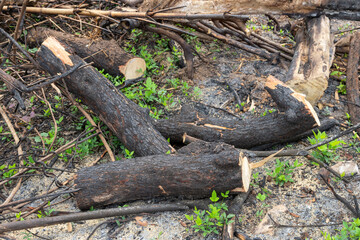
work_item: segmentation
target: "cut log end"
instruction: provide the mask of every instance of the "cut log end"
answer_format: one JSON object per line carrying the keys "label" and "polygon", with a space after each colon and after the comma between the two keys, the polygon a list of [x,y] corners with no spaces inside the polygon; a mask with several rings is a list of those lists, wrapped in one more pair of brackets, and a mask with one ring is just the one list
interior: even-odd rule
{"label": "cut log end", "polygon": [[133,58],[129,60],[125,65],[119,66],[119,71],[124,75],[126,80],[140,78],[138,77],[142,77],[146,70],[146,64],[143,58]]}
{"label": "cut log end", "polygon": [[293,97],[297,99],[305,105],[305,107],[313,117],[317,125],[317,126],[321,126],[321,124],[316,112],[315,111],[312,105],[309,101],[306,100],[306,96],[300,93],[294,92]]}
{"label": "cut log end", "polygon": [[274,77],[270,75],[267,79],[265,87],[276,103],[281,111],[284,111],[286,115],[288,121],[292,123],[298,123],[304,119],[312,119],[314,124],[315,123],[320,127],[320,122],[318,117],[310,102],[308,102],[305,95],[297,92],[289,86]]}
{"label": "cut log end", "polygon": [[54,55],[58,58],[65,64],[72,66],[74,65],[72,61],[69,56],[71,55],[70,53],[66,51],[63,45],[57,40],[53,37],[48,37],[43,43],[43,45],[53,52]]}
{"label": "cut log end", "polygon": [[239,158],[239,166],[241,166],[242,179],[242,183],[244,191],[247,192],[249,189],[251,178],[251,168],[248,160],[246,156],[241,152],[240,151]]}

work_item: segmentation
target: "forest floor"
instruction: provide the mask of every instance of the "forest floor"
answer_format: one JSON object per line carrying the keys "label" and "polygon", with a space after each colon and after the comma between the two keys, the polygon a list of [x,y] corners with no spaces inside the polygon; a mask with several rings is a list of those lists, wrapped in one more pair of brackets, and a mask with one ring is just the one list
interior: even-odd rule
{"label": "forest floor", "polygon": [[[190,36],[183,36],[198,53],[195,57],[195,72],[192,79],[188,79],[182,63],[182,53],[171,40],[163,38],[156,34],[137,29],[127,32],[124,36],[125,30],[113,29],[118,35],[101,35],[106,39],[115,38],[123,49],[145,60],[147,65],[146,81],[126,88],[121,91],[136,103],[150,109],[150,115],[155,118],[163,118],[178,114],[183,105],[192,105],[200,112],[221,118],[259,118],[279,111],[264,88],[266,77],[272,75],[280,80],[284,80],[290,61],[275,65],[261,58],[216,40],[208,41]],[[236,231],[254,239],[322,239],[324,234],[340,234],[335,230],[342,228],[343,221],[352,223],[354,215],[335,197],[319,176],[320,167],[311,163],[305,157],[278,157],[252,172],[251,191],[236,218]],[[54,86],[48,86],[45,90],[23,94],[26,110],[18,108],[16,101],[5,94],[7,89],[4,83],[1,101],[18,133],[22,138],[22,147],[26,154],[26,161],[32,163],[49,151],[54,151],[88,129],[91,125],[76,107]],[[18,239],[89,239],[147,239],[221,239],[221,235],[213,233],[206,236],[190,227],[195,224],[184,216],[194,214],[192,210],[184,212],[169,212],[76,222],[7,233],[7,237]],[[23,179],[13,200],[19,200],[40,195],[72,178],[78,170],[94,163],[101,164],[110,161],[103,145],[98,137],[94,137],[62,153],[54,160],[43,165],[34,165]],[[344,90],[346,67],[346,55],[338,55],[336,61],[344,64],[333,66],[328,89],[315,107],[320,119],[332,117],[339,123],[325,133],[312,135],[299,141],[276,145],[264,150],[299,149],[312,145],[310,138],[324,140],[339,133],[352,125],[347,114],[346,95]],[[1,223],[15,220],[48,217],[64,212],[79,212],[72,195],[65,195],[58,198],[34,201],[21,207],[3,212]],[[327,150],[314,150],[312,154],[320,154],[330,166],[345,161],[351,161],[358,165],[360,149],[359,139],[354,133],[340,138],[334,146],[327,144]],[[0,119],[1,172],[3,181],[14,175],[22,166],[16,155],[16,148],[5,120]],[[274,31],[267,18],[254,15],[247,23],[247,27],[267,38],[293,49],[295,43],[287,30]],[[65,31],[81,37],[95,38],[93,28],[66,20],[60,17],[37,16],[36,22],[51,18],[40,26]],[[353,197],[360,198],[359,174],[349,177],[349,184],[338,178],[329,177],[335,191],[355,207]],[[120,142],[88,107],[83,107],[101,128],[118,161],[124,158],[134,158],[134,153],[126,149]],[[27,85],[45,74],[32,70],[18,70],[12,63],[8,63],[6,71],[16,78],[21,77]],[[331,20],[331,32],[359,27],[360,23],[345,21]],[[178,199],[149,199],[151,200],[123,203],[119,207],[172,202]],[[20,181],[14,178],[11,182],[2,185],[0,197],[3,201]],[[117,86],[125,80],[121,77],[102,73]],[[235,102],[233,93],[226,87],[225,81],[237,92],[241,100],[241,107]],[[281,27],[294,20],[283,16],[278,16]],[[235,195],[231,194],[225,203],[230,204]],[[27,49],[33,54],[38,50],[36,46]],[[35,209],[34,213],[24,218],[25,213]],[[276,169],[289,172],[276,175]],[[31,22],[34,16],[27,16],[27,23]],[[16,23],[15,19],[9,18],[10,25]],[[142,92],[148,92],[153,98],[146,97]],[[261,158],[249,158],[253,163]],[[286,176],[286,180],[280,179],[280,175]],[[26,37],[25,31],[19,41]],[[272,218],[278,225],[268,218]],[[55,129],[54,118],[57,124]]]}

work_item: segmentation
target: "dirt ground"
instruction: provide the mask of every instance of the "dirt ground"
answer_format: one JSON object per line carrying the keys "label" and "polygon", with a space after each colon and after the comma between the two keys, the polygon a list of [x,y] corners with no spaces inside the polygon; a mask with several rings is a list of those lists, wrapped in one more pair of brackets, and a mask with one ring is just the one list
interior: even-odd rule
{"label": "dirt ground", "polygon": [[[294,182],[279,186],[267,176],[267,169],[274,169],[275,159],[262,167],[255,169],[253,174],[258,173],[256,179],[252,179],[252,185],[249,196],[242,207],[236,219],[236,232],[244,233],[251,239],[263,239],[322,239],[322,232],[333,233],[342,226],[332,224],[352,220],[353,214],[339,201],[334,196],[318,175],[320,167],[310,164],[305,157],[279,157],[281,161],[289,161],[292,165],[297,159],[302,165],[294,170],[292,177]],[[290,62],[285,62],[285,66],[272,64],[258,57],[223,43],[218,43],[218,51],[210,51],[213,47],[211,42],[201,41],[200,53],[203,59],[195,56],[195,75],[191,81],[180,67],[153,78],[157,85],[169,89],[166,78],[177,78],[188,83],[192,90],[196,85],[202,91],[198,97],[188,97],[181,91],[174,91],[175,104],[164,112],[164,116],[176,115],[183,104],[190,104],[200,111],[221,118],[234,118],[234,116],[218,109],[223,108],[230,112],[243,118],[261,117],[276,107],[264,89],[264,82],[267,76],[272,75],[279,79],[284,80]],[[192,223],[186,219],[185,214],[193,214],[193,209],[185,212],[169,212],[76,222],[40,228],[30,229],[31,233],[24,230],[9,233],[5,236],[16,239],[87,239],[92,234],[91,239],[147,240],[154,239],[174,240],[221,239],[220,235],[212,234],[205,237],[191,229]],[[88,166],[101,157],[100,164],[110,161],[108,156],[102,157],[104,147],[97,147],[84,156],[77,157],[72,161],[56,161],[52,168],[66,169],[70,170],[59,175],[52,173],[47,177],[40,172],[25,179],[13,200],[18,200],[36,196],[47,191],[56,185],[54,180],[60,182],[65,181],[75,174],[78,169]],[[328,117],[337,119],[339,124],[326,132],[331,137],[343,131],[348,124],[346,102],[335,100],[335,93],[340,83],[338,78],[330,77],[328,89],[315,108],[321,120]],[[45,106],[31,105],[30,94],[23,97],[29,110],[13,112],[12,116],[19,118],[35,113],[36,117],[31,118],[41,132],[47,132],[52,128],[50,117],[43,117]],[[354,205],[352,194],[359,200],[360,196],[359,175],[354,175],[349,183],[331,178],[331,183],[339,194]],[[70,104],[65,104],[63,109],[59,108],[58,114],[65,115],[59,134],[65,141],[80,132],[75,128],[70,126],[72,121],[78,121],[78,115],[74,115],[70,110]],[[73,198],[65,195],[51,202],[51,208],[45,205],[44,209],[52,209],[59,212],[74,212],[79,211]],[[288,41],[288,45],[295,45],[284,36],[260,28],[266,21],[265,17],[252,17],[251,25],[257,26],[258,33],[275,41],[282,42]],[[333,164],[339,161],[353,161],[359,164],[359,153],[353,148],[344,146],[335,153],[340,157]],[[299,141],[276,145],[267,150],[303,148],[310,145],[308,138]],[[331,24],[332,32],[351,27],[360,27],[359,23],[346,21],[332,20]],[[234,96],[221,82],[228,82],[238,93],[241,99],[245,103],[243,111],[239,111],[234,100]],[[166,203],[174,200],[149,199],[149,200],[126,203],[126,205],[133,206],[155,203]],[[56,95],[55,89],[50,87],[45,91],[54,108],[58,102],[51,97]],[[24,213],[44,203],[42,199],[27,205],[20,211]],[[271,227],[266,230],[259,228],[261,222],[266,220]],[[0,222],[15,220],[15,211],[2,216],[11,218]],[[25,141],[28,150],[32,150],[34,141],[29,139]],[[341,138],[346,143],[352,142],[352,134]],[[263,202],[255,197],[260,193],[268,195]],[[143,39],[136,43],[151,47],[151,43]],[[269,214],[278,224],[291,226],[277,226],[268,218]],[[15,104],[12,100],[9,105],[9,110],[14,111]],[[7,195],[13,185],[3,190],[2,194]],[[262,158],[249,158],[254,163]],[[142,224],[135,220],[135,217],[141,217]],[[346,95],[340,95],[340,100],[346,100]],[[6,125],[2,119],[0,125],[6,129]],[[296,227],[300,225],[307,225],[307,227]],[[109,132],[108,139],[113,138]],[[36,214],[29,218],[37,218]],[[328,226],[319,227],[320,224]],[[282,24],[286,24],[285,19]],[[6,144],[4,139],[2,144]]]}

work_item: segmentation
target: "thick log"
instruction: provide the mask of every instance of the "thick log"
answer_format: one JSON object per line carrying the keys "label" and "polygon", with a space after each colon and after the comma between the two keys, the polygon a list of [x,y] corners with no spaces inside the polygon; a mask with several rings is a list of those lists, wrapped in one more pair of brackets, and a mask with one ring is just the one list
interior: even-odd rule
{"label": "thick log", "polygon": [[28,43],[34,45],[39,45],[46,39],[50,36],[54,37],[60,41],[71,47],[77,55],[84,59],[87,63],[93,62],[93,65],[99,69],[105,69],[106,72],[114,76],[121,75],[123,74],[119,71],[119,67],[126,64],[133,56],[127,53],[119,46],[115,40],[107,40],[99,39],[95,40],[84,38],[76,37],[72,34],[65,33],[41,27],[38,27],[29,31],[29,36],[27,39]]}
{"label": "thick log", "polygon": [[334,57],[335,51],[333,41],[330,32],[330,20],[324,15],[317,18],[313,18],[307,22],[307,29],[299,30],[296,37],[297,44],[294,56],[286,78],[286,83],[296,91],[305,95],[307,100],[313,105],[321,98],[328,85],[329,71]]}
{"label": "thick log", "polygon": [[126,159],[119,161],[81,169],[78,173],[77,177],[75,181],[76,187],[82,189],[75,196],[77,204],[80,209],[87,209],[93,206],[102,206],[110,204],[126,202],[133,200],[144,199],[148,199],[156,197],[176,197],[197,198],[208,197],[212,191],[222,192],[240,187],[247,191],[250,183],[251,170],[247,158],[240,152],[234,148],[226,147],[224,149],[215,147],[205,153],[188,155],[186,154],[164,155],[157,155],[131,159]]}
{"label": "thick log", "polygon": [[[349,114],[350,114],[352,123],[356,124],[360,122],[360,109],[359,86],[359,75],[358,71],[360,56],[360,34],[358,31],[352,38],[350,44],[349,56],[347,68],[347,74],[346,87],[348,104]],[[360,134],[360,130],[358,128],[357,132]]]}
{"label": "thick log", "polygon": [[[111,82],[110,82],[91,66],[87,66],[79,69],[66,78],[66,82],[68,89],[78,97],[84,104],[88,105],[119,138],[126,148],[134,152],[139,156],[144,156],[158,154],[163,154],[170,150],[174,151],[165,138],[163,138],[159,132],[154,129],[143,110],[117,90]],[[37,54],[38,61],[45,70],[54,75],[67,71],[71,67],[80,63],[85,64],[84,60],[70,52],[65,45],[62,44],[53,37],[50,37],[43,42]]]}
{"label": "thick log", "polygon": [[275,113],[259,118],[243,120],[227,120],[210,117],[202,114],[189,107],[184,107],[179,115],[173,118],[168,119],[154,120],[154,127],[173,142],[182,142],[185,133],[193,137],[209,142],[224,142],[239,148],[248,149],[257,146],[285,142],[289,139],[310,129],[317,125],[320,125],[318,118],[311,105],[305,100],[303,95],[297,93],[275,78],[270,76],[267,81],[266,86],[266,90],[270,93],[274,100],[278,105],[280,110],[286,113]]}
{"label": "thick log", "polygon": [[322,12],[325,10],[339,12],[347,10],[356,12],[360,10],[360,2],[357,0],[294,0],[290,1],[286,0],[164,0],[144,0],[143,4],[139,7],[141,11],[145,11],[155,9],[160,9],[172,7],[180,7],[172,11],[175,12],[198,13],[211,13],[232,12],[244,14],[314,14]]}

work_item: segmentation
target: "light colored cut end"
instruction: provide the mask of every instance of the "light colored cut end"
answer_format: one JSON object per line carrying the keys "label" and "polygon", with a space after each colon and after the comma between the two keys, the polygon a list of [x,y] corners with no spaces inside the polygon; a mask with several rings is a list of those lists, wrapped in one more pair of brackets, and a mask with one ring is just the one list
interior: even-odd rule
{"label": "light colored cut end", "polygon": [[126,80],[140,78],[138,77],[142,77],[146,70],[146,64],[143,58],[131,58],[125,65],[119,66],[119,68],[120,72],[125,76]]}
{"label": "light colored cut end", "polygon": [[241,166],[242,178],[242,182],[244,191],[247,192],[249,189],[251,178],[251,170],[249,162],[246,156],[241,152],[240,151],[239,158],[239,166]]}
{"label": "light colored cut end", "polygon": [[291,95],[294,97],[303,103],[305,103],[304,104],[313,117],[318,126],[322,125],[321,124],[316,112],[315,111],[311,103],[307,100],[305,95],[294,91],[295,92]]}
{"label": "light colored cut end", "polygon": [[71,55],[70,53],[65,50],[65,49],[57,39],[53,37],[49,37],[41,44],[46,47],[58,58],[65,64],[72,66],[74,65],[72,61],[69,56]]}

